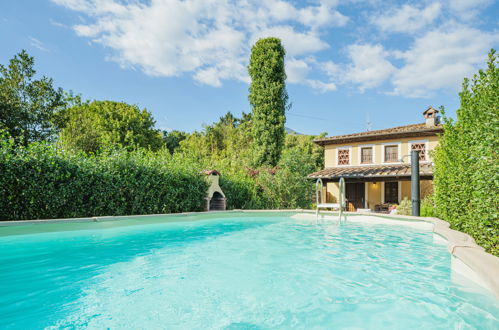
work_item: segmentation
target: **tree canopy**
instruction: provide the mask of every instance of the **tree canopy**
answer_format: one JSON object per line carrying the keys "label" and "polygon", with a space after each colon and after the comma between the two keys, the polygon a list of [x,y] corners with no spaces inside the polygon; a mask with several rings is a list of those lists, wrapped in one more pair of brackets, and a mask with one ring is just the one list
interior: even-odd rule
{"label": "tree canopy", "polygon": [[274,38],[259,39],[252,48],[248,70],[252,81],[249,90],[249,101],[252,108],[254,165],[259,166],[263,165],[272,166],[276,166],[279,160],[284,142],[285,132],[285,113],[287,106],[288,97],[285,84],[286,76],[284,63],[285,51],[281,43],[280,39]]}
{"label": "tree canopy", "polygon": [[171,130],[173,131],[163,131],[163,139],[167,148],[172,155],[176,149],[180,146],[180,142],[186,139],[188,135],[187,133],[181,131],[175,130]]}
{"label": "tree canopy", "polygon": [[36,72],[34,68],[34,58],[28,55],[26,51],[23,50],[10,60],[8,66],[0,65],[0,129],[5,129],[16,142],[26,145],[31,142],[49,140],[53,139],[56,135],[57,130],[53,122],[54,114],[66,104],[64,98],[64,93],[62,89],[53,87],[53,80],[44,76],[39,79],[35,79]]}
{"label": "tree canopy", "polygon": [[118,147],[130,150],[137,148],[137,147],[155,150],[159,149],[164,143],[160,132],[154,128],[155,122],[150,112],[145,109],[140,110],[136,105],[130,105],[124,102],[102,101],[94,101],[72,107],[64,111],[61,115],[60,123],[61,127],[60,138],[61,143],[69,149],[78,150],[90,153],[95,152],[104,147]]}

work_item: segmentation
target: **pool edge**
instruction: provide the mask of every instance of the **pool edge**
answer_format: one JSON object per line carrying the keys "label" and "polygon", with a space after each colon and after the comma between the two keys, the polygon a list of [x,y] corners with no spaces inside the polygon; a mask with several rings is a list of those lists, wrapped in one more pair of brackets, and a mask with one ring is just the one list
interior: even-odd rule
{"label": "pool edge", "polygon": [[[485,249],[477,244],[473,237],[468,234],[450,228],[450,224],[446,221],[435,217],[420,217],[396,215],[384,215],[384,217],[403,218],[403,219],[429,222],[433,224],[433,232],[447,240],[447,248],[451,256],[458,259],[467,266],[475,274],[469,274],[466,276],[472,278],[476,277],[480,280],[476,282],[490,291],[499,299],[499,258],[485,251]],[[462,273],[464,269],[456,262],[451,262],[451,270],[454,272]],[[371,213],[369,215],[376,215]]]}

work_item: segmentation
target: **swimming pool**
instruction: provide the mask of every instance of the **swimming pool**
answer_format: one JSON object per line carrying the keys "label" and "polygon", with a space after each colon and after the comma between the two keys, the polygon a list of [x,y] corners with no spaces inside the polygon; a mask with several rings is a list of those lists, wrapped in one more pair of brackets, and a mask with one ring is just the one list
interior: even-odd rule
{"label": "swimming pool", "polygon": [[493,295],[471,282],[464,285],[451,280],[450,256],[444,245],[434,244],[432,231],[400,226],[347,222],[340,225],[335,221],[317,224],[309,219],[292,218],[292,213],[222,213],[195,216],[131,218],[116,221],[30,225],[0,228],[0,328],[119,328],[244,329],[297,328],[357,329],[414,328],[448,329],[499,328],[499,305]]}

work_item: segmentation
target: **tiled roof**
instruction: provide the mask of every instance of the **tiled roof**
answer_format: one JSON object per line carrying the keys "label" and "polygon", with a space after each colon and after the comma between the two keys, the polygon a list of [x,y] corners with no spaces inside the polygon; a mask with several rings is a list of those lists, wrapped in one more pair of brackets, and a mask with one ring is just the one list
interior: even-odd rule
{"label": "tiled roof", "polygon": [[386,129],[350,134],[321,138],[313,141],[320,145],[345,143],[359,141],[367,141],[392,138],[424,136],[432,136],[437,134],[443,132],[443,125],[432,126],[434,127],[428,126],[425,123],[415,124],[390,128]]}
{"label": "tiled roof", "polygon": [[[411,164],[394,164],[390,165],[384,164],[386,165],[359,166],[337,167],[327,168],[323,170],[309,174],[307,178],[313,178],[334,179],[342,177],[347,178],[373,178],[392,177],[411,176]],[[420,163],[420,176],[432,176],[433,172],[431,163]]]}

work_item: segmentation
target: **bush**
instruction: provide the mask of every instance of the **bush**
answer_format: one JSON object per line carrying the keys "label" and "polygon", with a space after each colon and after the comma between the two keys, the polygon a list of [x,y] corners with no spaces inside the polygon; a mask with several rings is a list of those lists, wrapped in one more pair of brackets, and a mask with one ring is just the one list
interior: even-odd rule
{"label": "bush", "polygon": [[295,148],[290,149],[285,149],[274,174],[264,171],[258,176],[258,181],[268,202],[267,208],[280,208],[284,209],[299,208],[311,208],[312,201],[312,197],[314,190],[314,183],[305,177],[315,170],[314,159],[308,155]]}
{"label": "bush", "polygon": [[207,184],[194,168],[174,161],[167,150],[154,153],[142,150],[133,152],[113,151],[90,157],[75,153],[62,153],[52,145],[42,144],[32,144],[26,148],[14,148],[13,141],[2,139],[0,153],[0,220],[13,220],[141,214],[169,213],[201,210],[207,188]]}
{"label": "bush", "polygon": [[244,173],[228,174],[222,174],[220,180],[220,185],[227,198],[227,209],[262,209],[269,204],[261,189],[257,184],[255,180]]}
{"label": "bush", "polygon": [[435,152],[435,199],[437,215],[449,222],[452,228],[468,233],[482,246],[489,252],[499,256],[499,156],[498,152],[499,148],[499,73],[495,51],[491,51],[489,56],[488,69],[475,75],[471,83],[465,79],[460,97],[460,107],[457,112],[457,118],[456,122],[444,115],[444,126],[445,132]]}
{"label": "bush", "polygon": [[421,202],[420,216],[424,217],[435,217],[437,216],[435,206],[434,200],[434,196],[432,195],[428,195],[428,196],[424,198]]}
{"label": "bush", "polygon": [[412,215],[412,202],[406,197],[404,197],[404,198],[401,202],[397,208],[397,214],[402,215],[408,215],[408,216]]}

